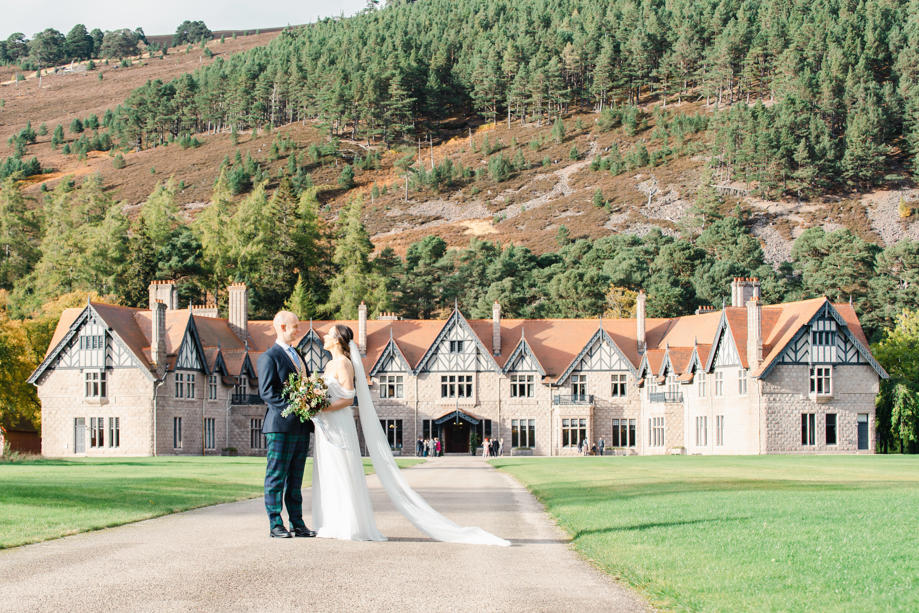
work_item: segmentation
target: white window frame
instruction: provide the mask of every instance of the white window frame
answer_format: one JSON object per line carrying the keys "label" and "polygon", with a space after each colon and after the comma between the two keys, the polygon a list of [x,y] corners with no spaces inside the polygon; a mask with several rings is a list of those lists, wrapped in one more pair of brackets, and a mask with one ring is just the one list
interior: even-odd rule
{"label": "white window frame", "polygon": [[535,377],[531,374],[512,374],[510,377],[510,396],[513,398],[529,398],[533,397],[533,392]]}
{"label": "white window frame", "polygon": [[401,399],[404,398],[404,390],[403,375],[381,375],[379,378],[379,395],[380,399],[389,398]]}
{"label": "white window frame", "polygon": [[724,442],[724,415],[715,415],[715,446],[723,446]]}
{"label": "white window frame", "polygon": [[250,418],[250,448],[254,450],[261,450],[266,449],[267,445],[265,435],[262,430],[263,428],[263,419],[254,418]]}
{"label": "white window frame", "polygon": [[587,375],[579,373],[577,374],[572,374],[570,386],[572,398],[587,398]]}
{"label": "white window frame", "polygon": [[182,449],[182,417],[174,416],[173,425],[174,425],[173,440],[173,449]]}
{"label": "white window frame", "polygon": [[84,380],[85,384],[84,389],[85,398],[99,398],[97,399],[107,398],[107,372],[103,369],[90,369],[84,371]]}
{"label": "white window frame", "polygon": [[698,388],[697,386],[698,397],[702,398],[706,397],[706,392],[707,374],[704,372],[698,372],[696,376],[698,377]]}
{"label": "white window frame", "polygon": [[380,419],[380,424],[386,436],[392,450],[402,449],[403,443],[403,420],[399,419]]}
{"label": "white window frame", "polygon": [[441,375],[441,398],[463,398],[465,399],[474,397],[473,378],[471,374],[463,374],[459,375]]}
{"label": "white window frame", "polygon": [[665,417],[651,417],[649,420],[649,447],[663,447],[665,444]]}
{"label": "white window frame", "polygon": [[748,371],[743,368],[738,368],[738,396],[746,396],[748,391]]}
{"label": "white window frame", "polygon": [[216,449],[216,418],[205,418],[204,422],[205,430],[205,449],[209,449],[211,450]]}
{"label": "white window frame", "polygon": [[833,385],[832,378],[833,368],[829,365],[824,366],[814,366],[810,367],[809,376],[809,395],[812,397],[822,398],[831,397],[833,394]]}
{"label": "white window frame", "polygon": [[208,400],[217,400],[217,375],[208,375]]}
{"label": "white window frame", "polygon": [[708,447],[708,425],[707,416],[696,416],[696,447]]}
{"label": "white window frame", "polygon": [[535,419],[511,419],[511,443],[513,448],[531,448],[535,447]]}
{"label": "white window frame", "polygon": [[628,377],[627,373],[613,373],[611,376],[611,398],[623,398],[627,397],[627,381]]}
{"label": "white window frame", "polygon": [[714,397],[724,397],[724,375],[723,371],[719,370],[715,370],[714,375]]}
{"label": "white window frame", "polygon": [[120,448],[120,417],[109,417],[108,420],[109,427],[108,428],[108,446],[111,448]]}

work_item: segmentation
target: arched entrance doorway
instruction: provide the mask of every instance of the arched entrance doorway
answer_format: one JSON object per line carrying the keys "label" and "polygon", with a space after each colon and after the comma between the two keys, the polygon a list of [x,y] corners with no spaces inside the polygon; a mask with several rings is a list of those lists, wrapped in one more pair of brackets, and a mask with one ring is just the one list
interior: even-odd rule
{"label": "arched entrance doorway", "polygon": [[444,453],[470,453],[470,437],[472,433],[480,431],[481,418],[458,408],[443,415],[434,421],[439,428]]}

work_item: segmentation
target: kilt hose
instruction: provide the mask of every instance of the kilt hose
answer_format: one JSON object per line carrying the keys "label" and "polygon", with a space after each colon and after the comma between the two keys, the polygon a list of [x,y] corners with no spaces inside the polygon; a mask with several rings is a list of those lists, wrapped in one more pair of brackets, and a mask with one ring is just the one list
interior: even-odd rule
{"label": "kilt hose", "polygon": [[282,497],[287,509],[291,527],[303,527],[305,524],[302,518],[302,498],[301,487],[309,443],[309,432],[303,434],[283,433],[266,433],[267,451],[267,463],[264,487],[265,491],[264,500],[270,523],[270,527],[283,526],[282,514]]}

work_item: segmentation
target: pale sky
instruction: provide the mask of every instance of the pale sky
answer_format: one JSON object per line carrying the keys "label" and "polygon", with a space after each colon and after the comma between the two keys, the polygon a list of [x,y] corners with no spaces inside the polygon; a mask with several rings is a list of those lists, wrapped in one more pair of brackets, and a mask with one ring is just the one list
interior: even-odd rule
{"label": "pale sky", "polygon": [[15,32],[23,32],[28,39],[46,28],[54,28],[65,34],[77,23],[83,23],[89,31],[97,27],[104,31],[126,27],[130,29],[141,27],[147,35],[173,34],[179,24],[186,20],[202,20],[211,31],[251,29],[302,24],[316,21],[320,17],[350,15],[362,9],[367,0],[277,0],[266,2],[254,2],[250,0],[85,0],[78,2],[71,0],[0,0],[0,40],[4,40]]}

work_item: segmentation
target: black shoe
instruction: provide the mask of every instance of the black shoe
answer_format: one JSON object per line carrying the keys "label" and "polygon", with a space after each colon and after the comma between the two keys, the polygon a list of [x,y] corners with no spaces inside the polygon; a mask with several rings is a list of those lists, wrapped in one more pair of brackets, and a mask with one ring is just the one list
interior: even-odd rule
{"label": "black shoe", "polygon": [[275,538],[290,538],[293,536],[283,525],[271,527],[270,533],[270,537]]}
{"label": "black shoe", "polygon": [[304,525],[305,526],[299,527],[293,527],[293,532],[294,536],[307,538],[311,537],[315,537],[317,533]]}

